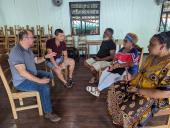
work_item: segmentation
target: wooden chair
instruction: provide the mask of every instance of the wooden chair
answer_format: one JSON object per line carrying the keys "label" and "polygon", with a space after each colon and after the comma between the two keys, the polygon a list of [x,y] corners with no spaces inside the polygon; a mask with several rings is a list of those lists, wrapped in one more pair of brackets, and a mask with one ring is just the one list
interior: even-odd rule
{"label": "wooden chair", "polygon": [[87,45],[87,41],[86,36],[79,36],[78,41],[78,49],[77,47],[79,54],[79,58],[80,56],[80,51],[84,52],[83,51],[86,53],[85,54],[86,59],[87,58],[87,54],[88,50]]}
{"label": "wooden chair", "polygon": [[15,25],[14,28],[14,35],[16,35],[16,42],[19,42],[18,35],[20,31],[24,30],[24,27],[18,26],[20,25]]}
{"label": "wooden chair", "polygon": [[[168,118],[166,122],[166,124],[162,124],[155,126],[150,125],[150,124],[145,126],[144,128],[170,128],[170,108],[164,108],[166,109],[162,109],[157,112],[154,116],[155,117],[168,116]],[[155,124],[155,121],[154,122]]]}
{"label": "wooden chair", "polygon": [[51,39],[53,36],[53,30],[52,26],[48,25],[48,39]]}
{"label": "wooden chair", "polygon": [[26,30],[29,30],[30,28],[29,24],[28,26],[27,24],[25,27]]}
{"label": "wooden chair", "polygon": [[26,30],[30,30],[34,33],[32,34],[35,35],[35,31],[34,27],[30,27],[29,25],[26,25]]}
{"label": "wooden chair", "polygon": [[66,45],[68,48],[73,47],[74,47],[74,40],[73,36],[69,35],[67,35],[66,38]]}
{"label": "wooden chair", "polygon": [[[26,110],[29,109],[38,108],[39,114],[41,117],[43,114],[42,108],[39,92],[35,91],[27,92],[13,92],[13,91],[10,86],[11,80],[7,80],[6,75],[5,77],[5,73],[9,73],[8,70],[9,72],[9,67],[7,70],[3,71],[1,65],[0,68],[0,76],[1,78],[7,93],[10,103],[11,106],[14,119],[18,119],[18,117],[17,112],[20,111]],[[27,105],[27,106],[23,104],[22,100],[25,98],[29,98],[31,97],[36,97],[37,103],[33,105]],[[15,101],[16,100],[22,101],[21,102],[21,103],[19,107],[16,106]],[[9,77],[9,74],[8,75]]]}
{"label": "wooden chair", "polygon": [[135,47],[135,49],[136,47],[139,52],[140,57],[139,60],[139,65],[138,63],[139,70],[141,68],[143,60],[144,48],[143,47],[139,47],[137,44]]}
{"label": "wooden chair", "polygon": [[[46,42],[48,39],[48,35],[45,35],[45,31],[44,27],[40,27],[40,31],[39,40],[40,48],[41,56],[46,54],[42,52],[46,51]],[[44,46],[45,46],[45,47],[44,48]]]}
{"label": "wooden chair", "polygon": [[33,35],[35,35],[35,28],[33,27],[28,28],[33,32]]}
{"label": "wooden chair", "polygon": [[118,47],[117,50],[117,53],[123,46],[123,40],[121,39],[117,39],[116,38],[115,43]]}
{"label": "wooden chair", "polygon": [[1,54],[5,54],[9,51],[5,48],[6,37],[5,39],[5,33],[3,27],[0,27],[0,54],[3,55]]}
{"label": "wooden chair", "polygon": [[[40,56],[40,34],[41,32],[40,32],[40,26],[38,25],[36,26],[36,33],[35,33],[35,29],[33,27],[31,28],[30,29],[33,31],[33,34],[34,34],[34,46],[32,47],[32,49],[35,54],[37,54],[38,57]],[[35,34],[37,34],[35,35]],[[32,29],[33,29],[33,30]]]}
{"label": "wooden chair", "polygon": [[9,52],[11,48],[15,45],[16,45],[17,41],[17,36],[15,35],[14,28],[13,27],[9,27],[9,29],[6,25],[5,28],[5,40],[6,38],[5,44],[5,48],[8,49]]}

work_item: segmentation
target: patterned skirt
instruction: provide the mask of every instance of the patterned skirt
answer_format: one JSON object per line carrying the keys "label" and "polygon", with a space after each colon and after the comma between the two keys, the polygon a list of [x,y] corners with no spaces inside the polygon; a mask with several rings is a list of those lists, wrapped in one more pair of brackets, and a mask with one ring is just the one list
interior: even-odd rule
{"label": "patterned skirt", "polygon": [[152,99],[146,98],[136,94],[130,93],[129,93],[126,91],[128,86],[125,82],[121,81],[116,83],[109,88],[107,100],[108,105],[108,109],[109,113],[111,116],[114,124],[116,124],[124,127],[125,128],[132,128],[136,127],[139,123],[144,117],[145,116],[151,112],[151,108],[154,102],[154,100]]}

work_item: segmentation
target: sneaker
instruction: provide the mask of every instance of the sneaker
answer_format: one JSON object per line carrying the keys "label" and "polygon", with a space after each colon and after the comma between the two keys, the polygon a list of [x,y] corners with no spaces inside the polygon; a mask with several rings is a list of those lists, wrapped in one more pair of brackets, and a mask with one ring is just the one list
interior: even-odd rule
{"label": "sneaker", "polygon": [[67,88],[72,88],[72,84],[71,84],[68,82],[63,85]]}
{"label": "sneaker", "polygon": [[68,83],[73,86],[74,82],[73,82],[72,78],[69,78]]}
{"label": "sneaker", "polygon": [[52,122],[57,122],[61,120],[61,118],[55,114],[50,113],[46,113],[45,116],[45,118],[51,121]]}
{"label": "sneaker", "polygon": [[67,88],[72,88],[74,83],[73,82],[73,81],[70,77],[66,85]]}

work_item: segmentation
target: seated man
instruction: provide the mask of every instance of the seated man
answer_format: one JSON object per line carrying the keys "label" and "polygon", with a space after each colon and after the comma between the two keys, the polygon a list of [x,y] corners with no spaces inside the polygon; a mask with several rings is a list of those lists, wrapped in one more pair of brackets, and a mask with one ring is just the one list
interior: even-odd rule
{"label": "seated man", "polygon": [[114,57],[116,49],[116,46],[112,38],[113,33],[113,29],[109,28],[107,28],[104,33],[103,38],[104,36],[104,39],[96,56],[92,58],[86,60],[85,62],[85,66],[88,67],[93,75],[93,76],[89,82],[90,83],[95,83],[97,79],[97,74],[99,70],[106,67],[110,65],[110,61],[111,62],[113,57]]}
{"label": "seated man", "polygon": [[40,63],[46,60],[44,59],[46,58],[50,58],[56,55],[55,53],[48,54],[43,57],[35,57],[31,49],[32,45],[33,47],[34,37],[32,31],[28,30],[24,30],[19,33],[19,43],[14,47],[12,49],[9,55],[9,61],[11,72],[12,72],[13,84],[17,90],[24,91],[38,91],[40,95],[42,105],[44,113],[45,113],[45,118],[48,119],[53,122],[57,122],[57,121],[61,120],[61,118],[54,114],[52,114],[52,106],[50,98],[50,89],[48,85],[51,77],[52,79],[52,74],[48,73],[49,72],[39,71],[36,68],[35,62],[36,63]]}
{"label": "seated man", "polygon": [[[48,67],[52,69],[58,77],[64,84],[65,87],[70,88],[71,88],[73,83],[72,81],[72,77],[75,65],[75,61],[73,59],[69,58],[68,57],[67,51],[66,44],[64,41],[65,37],[63,30],[59,29],[56,29],[55,32],[55,38],[49,39],[46,43],[47,52],[50,53],[55,52],[56,54],[57,55],[51,58],[49,59],[51,60],[46,61],[46,63],[48,66]],[[65,67],[69,66],[69,77],[68,81],[65,80],[63,75],[62,73],[62,69],[67,68]]]}

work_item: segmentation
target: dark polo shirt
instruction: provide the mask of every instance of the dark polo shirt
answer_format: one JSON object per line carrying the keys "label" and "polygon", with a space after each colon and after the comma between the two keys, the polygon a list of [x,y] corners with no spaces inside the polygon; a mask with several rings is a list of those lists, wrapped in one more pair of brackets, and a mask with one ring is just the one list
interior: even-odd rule
{"label": "dark polo shirt", "polygon": [[60,58],[62,55],[62,51],[66,51],[67,50],[66,45],[67,44],[63,41],[62,43],[61,41],[59,46],[57,46],[55,42],[55,38],[53,38],[48,40],[47,40],[46,44],[46,48],[49,49],[50,49],[54,52],[58,54],[55,56],[54,57],[55,61],[57,59],[55,58]]}

